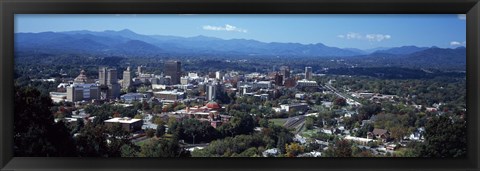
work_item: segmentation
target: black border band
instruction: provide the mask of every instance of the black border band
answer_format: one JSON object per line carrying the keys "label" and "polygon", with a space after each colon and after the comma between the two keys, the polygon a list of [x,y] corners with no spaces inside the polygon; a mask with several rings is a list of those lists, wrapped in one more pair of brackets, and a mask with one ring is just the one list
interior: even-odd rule
{"label": "black border band", "polygon": [[[414,0],[320,0],[265,0],[257,1],[249,0],[245,1],[237,0],[205,0],[201,2],[193,0],[119,0],[115,1],[109,0],[94,1],[90,0],[75,0],[71,1],[57,0],[5,0],[0,3],[2,26],[0,35],[1,43],[1,59],[0,78],[2,85],[0,89],[0,135],[1,139],[0,150],[0,167],[9,170],[78,170],[82,169],[149,170],[274,170],[318,170],[322,169],[333,170],[410,170],[414,169],[423,170],[479,170],[478,159],[480,137],[478,131],[480,121],[477,115],[480,93],[478,86],[479,82],[480,65],[479,61],[480,19],[480,3],[476,0],[444,0],[436,1]],[[413,14],[467,13],[467,91],[468,157],[464,159],[389,158],[298,158],[294,159],[276,158],[199,158],[178,159],[168,158],[163,159],[143,158],[32,158],[25,158],[13,157],[13,62],[13,46],[14,14],[80,14],[84,13],[107,14],[138,13],[136,14],[182,13],[186,14],[197,13],[222,14],[222,13],[235,14],[247,13],[256,14],[321,14],[325,13],[334,14]]]}

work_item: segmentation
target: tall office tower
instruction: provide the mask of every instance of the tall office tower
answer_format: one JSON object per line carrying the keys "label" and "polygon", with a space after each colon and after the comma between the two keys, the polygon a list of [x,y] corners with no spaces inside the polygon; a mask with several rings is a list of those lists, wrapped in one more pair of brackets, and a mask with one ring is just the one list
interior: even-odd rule
{"label": "tall office tower", "polygon": [[283,75],[283,84],[286,82],[284,81],[288,79],[286,78],[290,78],[290,68],[287,66],[281,66],[280,69],[280,74]]}
{"label": "tall office tower", "polygon": [[275,85],[280,86],[284,85],[283,84],[283,76],[277,73],[276,72],[274,77],[275,83]]}
{"label": "tall office tower", "polygon": [[117,84],[112,84],[108,85],[108,91],[107,95],[108,99],[115,99],[119,97],[120,95],[120,86],[117,82]]}
{"label": "tall office tower", "polygon": [[170,76],[171,78],[171,84],[180,84],[181,70],[181,62],[179,61],[168,61],[166,62],[165,63],[164,72],[166,76]]}
{"label": "tall office tower", "polygon": [[107,67],[100,67],[99,70],[99,81],[100,85],[107,85]]}
{"label": "tall office tower", "polygon": [[102,98],[114,99],[118,97],[120,94],[120,86],[118,82],[117,70],[112,68],[102,67],[101,67],[99,71],[99,75],[100,89]]}
{"label": "tall office tower", "polygon": [[115,69],[108,69],[107,72],[107,85],[118,84],[118,79],[117,70]]}
{"label": "tall office tower", "polygon": [[312,68],[310,67],[305,67],[305,79],[308,80],[312,80]]}
{"label": "tall office tower", "polygon": [[132,76],[130,68],[131,67],[127,67],[127,71],[126,69],[123,73],[123,88],[127,88],[131,86],[132,82]]}
{"label": "tall office tower", "polygon": [[138,66],[137,69],[137,74],[139,77],[142,73],[143,75],[144,69],[145,71],[145,66]]}
{"label": "tall office tower", "polygon": [[221,71],[217,71],[216,74],[216,79],[221,80],[222,80],[223,77],[223,73]]}
{"label": "tall office tower", "polygon": [[208,101],[212,101],[216,99],[216,97],[218,89],[218,85],[216,83],[212,83],[214,84],[207,85],[207,99]]}
{"label": "tall office tower", "polygon": [[83,100],[84,97],[83,96],[84,92],[83,94],[83,88],[81,88],[74,86],[71,86],[67,87],[67,98],[66,100],[71,102],[75,102]]}

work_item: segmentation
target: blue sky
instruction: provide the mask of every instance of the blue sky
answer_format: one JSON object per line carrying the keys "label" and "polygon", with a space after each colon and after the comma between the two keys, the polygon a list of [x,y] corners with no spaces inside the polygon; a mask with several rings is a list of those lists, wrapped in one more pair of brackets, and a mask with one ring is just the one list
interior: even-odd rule
{"label": "blue sky", "polygon": [[309,14],[279,15],[270,14],[266,15],[235,15],[203,14],[197,15],[161,14],[155,15],[133,14],[104,14],[100,15],[86,14],[16,14],[15,19],[15,32],[41,32],[50,31],[59,32],[63,31],[86,30],[96,31],[129,29],[139,34],[152,35],[167,35],[189,37],[201,35],[229,39],[252,39],[264,42],[289,42],[306,44],[317,43],[343,48],[352,48],[367,49],[381,47],[395,47],[408,45],[423,46],[436,46],[444,48],[453,48],[466,45],[466,21],[464,15],[450,14],[431,14],[427,15],[421,14],[416,15],[412,14],[391,15],[379,14],[347,15],[317,14],[313,15]]}

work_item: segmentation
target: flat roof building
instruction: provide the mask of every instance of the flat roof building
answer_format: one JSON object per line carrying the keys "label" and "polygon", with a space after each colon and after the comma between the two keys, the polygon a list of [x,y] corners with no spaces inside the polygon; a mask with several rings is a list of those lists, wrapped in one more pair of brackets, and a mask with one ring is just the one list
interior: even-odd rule
{"label": "flat roof building", "polygon": [[132,132],[135,131],[140,130],[143,124],[143,120],[141,119],[134,119],[127,117],[119,118],[121,117],[117,117],[107,120],[104,121],[104,122],[107,127],[110,127],[116,124],[121,124],[122,128],[126,131]]}
{"label": "flat roof building", "polygon": [[185,97],[185,93],[183,92],[179,92],[175,90],[171,91],[163,91],[155,92],[153,93],[155,97],[156,97],[163,100],[177,100],[184,99]]}
{"label": "flat roof building", "polygon": [[120,95],[120,99],[128,103],[131,103],[135,101],[139,101],[146,100],[148,98],[146,94],[140,93],[128,93],[126,94],[125,94],[121,96]]}
{"label": "flat roof building", "polygon": [[74,102],[85,100],[99,99],[100,97],[100,92],[99,87],[95,84],[75,84],[75,83],[67,87],[66,98],[67,101]]}
{"label": "flat roof building", "polygon": [[59,103],[60,102],[64,102],[67,98],[67,93],[65,92],[51,92],[49,93],[51,98],[53,102]]}
{"label": "flat roof building", "polygon": [[286,111],[287,112],[288,112],[293,109],[294,110],[298,112],[303,112],[309,109],[309,107],[307,103],[297,103],[299,104],[294,104],[280,105],[280,107],[281,109]]}
{"label": "flat roof building", "polygon": [[181,62],[179,61],[169,61],[165,62],[165,72],[164,70],[165,75],[170,76],[171,78],[171,84],[180,84],[181,70]]}
{"label": "flat roof building", "polygon": [[305,67],[305,79],[308,80],[312,80],[313,77],[312,72],[312,68],[310,67]]}

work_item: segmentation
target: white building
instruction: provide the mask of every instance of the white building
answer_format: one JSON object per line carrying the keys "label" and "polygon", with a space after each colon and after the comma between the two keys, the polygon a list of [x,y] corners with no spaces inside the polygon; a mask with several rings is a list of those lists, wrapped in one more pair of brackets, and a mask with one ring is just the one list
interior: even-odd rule
{"label": "white building", "polygon": [[99,88],[97,84],[79,84],[75,83],[67,87],[67,96],[66,100],[71,102],[75,102],[84,100],[99,99],[100,97],[100,92]]}
{"label": "white building", "polygon": [[376,140],[372,139],[359,137],[355,137],[347,135],[344,139],[347,140],[353,141],[359,143],[363,145],[367,145],[370,142],[376,142]]}
{"label": "white building", "polygon": [[286,111],[287,112],[288,112],[293,109],[297,111],[297,112],[300,111],[304,111],[308,109],[309,107],[307,103],[300,103],[296,104],[288,104],[280,105],[280,107],[281,109]]}
{"label": "white building", "polygon": [[301,93],[297,93],[296,95],[295,93],[295,98],[298,99],[304,99],[305,98],[305,94]]}
{"label": "white building", "polygon": [[206,88],[207,88],[206,92],[207,96],[207,100],[210,101],[211,101],[216,99],[218,94],[217,94],[219,90],[219,85],[217,83],[213,83],[209,85],[208,84]]}
{"label": "white building", "polygon": [[318,85],[316,81],[311,81],[303,79],[304,80],[301,80],[297,81],[297,87],[318,87]]}
{"label": "white building", "polygon": [[222,80],[223,78],[223,73],[220,71],[218,71],[215,73],[216,77],[215,78],[219,80]]}
{"label": "white building", "polygon": [[305,67],[305,79],[307,80],[311,80],[313,78],[312,73],[312,68],[310,67]]}
{"label": "white building", "polygon": [[185,98],[185,93],[183,92],[179,92],[175,90],[171,91],[163,91],[155,92],[153,93],[155,97],[156,97],[163,100],[174,100],[172,101],[183,99]]}
{"label": "white building", "polygon": [[56,103],[63,102],[67,99],[67,93],[65,92],[51,92],[49,93],[52,100],[52,101]]}

